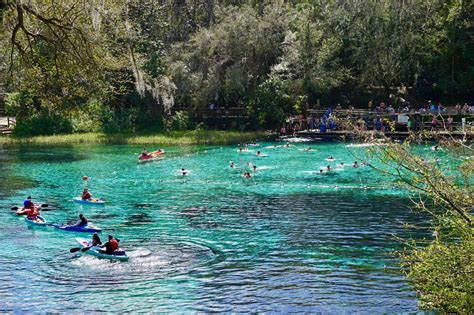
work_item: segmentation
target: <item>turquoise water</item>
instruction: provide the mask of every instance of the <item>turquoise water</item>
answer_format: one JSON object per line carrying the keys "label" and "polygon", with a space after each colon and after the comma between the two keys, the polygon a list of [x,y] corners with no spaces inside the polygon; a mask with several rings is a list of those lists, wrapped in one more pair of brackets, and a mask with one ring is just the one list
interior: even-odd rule
{"label": "turquoise water", "polygon": [[[417,311],[415,292],[400,273],[392,251],[402,247],[392,236],[409,237],[423,232],[403,229],[403,223],[425,225],[425,219],[405,208],[410,202],[395,183],[379,175],[369,167],[335,169],[329,173],[319,174],[320,167],[341,163],[349,164],[366,149],[337,143],[295,144],[288,148],[273,148],[274,143],[267,143],[240,154],[236,147],[191,146],[166,148],[166,158],[158,162],[138,165],[135,159],[142,147],[119,145],[69,146],[42,148],[0,147],[0,227],[0,311],[35,312],[109,311],[226,312],[402,312]],[[79,213],[84,213],[88,219],[104,229],[103,240],[109,232],[118,238],[131,257],[128,262],[114,262],[68,251],[76,245],[74,238],[83,235],[54,229],[29,227],[10,208],[20,203],[29,194],[37,201],[50,204],[43,215],[51,223],[75,221]],[[82,192],[82,175],[90,176],[89,187],[93,195],[107,200],[106,207],[82,206],[71,201]],[[248,161],[258,166],[252,179],[241,178]],[[253,157],[257,149],[269,155],[263,158]],[[183,167],[192,171],[184,177],[177,171]],[[334,162],[324,161],[330,154],[338,159]],[[232,159],[239,169],[228,167]],[[309,146],[315,150],[307,152],[300,150]]]}

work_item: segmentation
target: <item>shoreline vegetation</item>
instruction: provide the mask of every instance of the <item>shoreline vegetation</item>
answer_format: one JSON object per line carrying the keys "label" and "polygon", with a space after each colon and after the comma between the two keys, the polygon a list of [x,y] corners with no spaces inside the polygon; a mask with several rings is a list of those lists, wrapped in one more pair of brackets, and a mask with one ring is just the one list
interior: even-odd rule
{"label": "shoreline vegetation", "polygon": [[253,132],[225,131],[205,130],[195,130],[191,131],[174,131],[154,133],[116,133],[110,134],[98,132],[96,133],[86,133],[66,134],[43,136],[19,137],[12,136],[6,137],[0,137],[0,145],[6,145],[36,144],[45,145],[72,144],[149,144],[172,145],[183,145],[212,144],[216,145],[235,144],[254,141],[269,136],[269,134],[263,131]]}

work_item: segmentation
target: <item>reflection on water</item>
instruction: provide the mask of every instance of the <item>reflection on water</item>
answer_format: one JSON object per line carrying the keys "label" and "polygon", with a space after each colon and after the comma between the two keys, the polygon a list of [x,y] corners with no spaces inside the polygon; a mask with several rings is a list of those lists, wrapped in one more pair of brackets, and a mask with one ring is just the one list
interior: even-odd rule
{"label": "reflection on water", "polygon": [[[102,239],[112,234],[120,239],[131,259],[127,262],[108,261],[79,252],[72,255],[68,250],[79,245],[73,238],[85,235],[48,228],[27,228],[24,222],[10,211],[0,211],[0,243],[9,245],[0,247],[0,311],[49,312],[130,312],[139,310],[158,312],[348,312],[372,313],[417,311],[415,294],[398,271],[397,262],[391,252],[401,247],[392,237],[424,236],[423,230],[407,230],[402,227],[404,221],[422,226],[427,223],[422,217],[405,209],[409,201],[403,191],[393,189],[395,183],[366,168],[345,168],[332,175],[320,176],[317,171],[328,164],[324,159],[330,154],[338,157],[338,162],[350,163],[353,158],[344,144],[313,144],[311,153],[300,150],[309,144],[296,144],[288,148],[272,148],[267,158],[258,160],[251,155],[238,153],[234,147],[218,147],[166,148],[166,158],[158,163],[136,165],[136,154],[142,148],[130,146],[92,146],[72,149],[68,163],[49,163],[48,156],[67,156],[69,148],[37,149],[32,160],[13,159],[16,148],[0,151],[0,159],[7,162],[0,167],[3,177],[1,187],[14,187],[1,192],[0,207],[8,209],[30,193],[37,200],[47,202],[54,211],[44,213],[49,222],[65,222],[81,213],[103,229]],[[106,199],[106,207],[86,206],[71,201],[82,192],[82,175],[90,175],[89,187],[93,195]],[[251,180],[242,179],[242,172],[255,164],[258,168]],[[35,185],[15,185],[15,178],[31,178]],[[182,167],[193,171],[185,178],[175,174]],[[229,169],[230,160],[236,162],[236,169]],[[351,150],[365,150],[362,146]]]}

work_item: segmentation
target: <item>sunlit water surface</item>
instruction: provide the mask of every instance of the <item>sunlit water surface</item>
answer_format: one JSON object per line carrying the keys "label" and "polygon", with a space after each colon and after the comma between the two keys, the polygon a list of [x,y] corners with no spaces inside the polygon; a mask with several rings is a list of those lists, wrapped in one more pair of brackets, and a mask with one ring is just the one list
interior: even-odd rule
{"label": "sunlit water surface", "polygon": [[[314,144],[302,143],[285,148],[272,146],[282,143],[263,143],[249,152],[239,153],[236,147],[211,147],[195,146],[166,148],[166,158],[158,162],[138,165],[135,157],[142,149],[137,146],[118,146],[6,147],[0,148],[0,311],[59,312],[132,311],[181,312],[185,311],[252,312],[409,312],[417,310],[415,293],[400,272],[393,251],[402,248],[393,236],[407,238],[423,232],[403,228],[404,223],[426,225],[425,218],[407,210],[408,199],[393,181],[382,177],[369,167],[336,167],[340,163],[350,164],[367,148],[333,143]],[[119,238],[131,257],[127,263],[99,259],[89,255],[69,253],[80,234],[56,230],[52,227],[30,228],[10,208],[21,203],[27,195],[50,206],[42,213],[50,223],[74,221],[81,212],[93,222],[104,229],[103,240],[109,232]],[[108,201],[105,207],[84,206],[73,203],[71,199],[81,193],[83,175],[88,175],[91,193]],[[252,179],[241,178],[249,162],[258,166]],[[329,164],[335,169],[327,174],[318,172]],[[258,149],[269,156],[262,158],[254,157]],[[181,167],[192,171],[181,177]],[[330,154],[338,160],[330,162],[325,160]],[[235,170],[228,167],[231,160],[237,164]]]}

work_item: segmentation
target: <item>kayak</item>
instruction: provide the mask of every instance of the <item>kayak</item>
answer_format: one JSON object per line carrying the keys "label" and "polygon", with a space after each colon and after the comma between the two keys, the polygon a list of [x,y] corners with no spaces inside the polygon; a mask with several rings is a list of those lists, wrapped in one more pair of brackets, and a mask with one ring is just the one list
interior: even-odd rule
{"label": "kayak", "polygon": [[[99,247],[93,246],[95,247],[92,247],[88,250],[83,252],[91,255],[101,258],[124,261],[128,260],[129,257],[124,250],[118,249],[120,250],[115,251],[115,253],[111,255],[102,253],[99,251]],[[89,247],[91,244],[89,240],[82,238],[75,238],[76,241],[83,247]]]}
{"label": "kayak", "polygon": [[92,198],[88,200],[84,200],[80,197],[75,197],[74,199],[74,203],[75,202],[83,204],[98,205],[104,205],[105,203],[105,201],[96,198]]}
{"label": "kayak", "polygon": [[[27,215],[27,214],[29,211],[29,209],[27,209],[19,208],[16,212],[17,215]],[[35,207],[35,210],[38,211],[40,210],[40,207]]]}
{"label": "kayak", "polygon": [[37,216],[37,218],[36,220],[32,220],[27,217],[25,217],[25,222],[28,224],[35,226],[46,226],[47,224],[46,220],[41,216]]}
{"label": "kayak", "polygon": [[73,226],[61,224],[53,224],[54,227],[58,229],[66,231],[81,232],[92,233],[101,232],[101,229],[93,225],[89,224],[88,224],[84,226]]}
{"label": "kayak", "polygon": [[158,150],[153,152],[152,152],[144,156],[140,155],[138,158],[138,162],[141,163],[155,161],[160,160],[162,159],[162,155],[166,152],[163,150]]}

